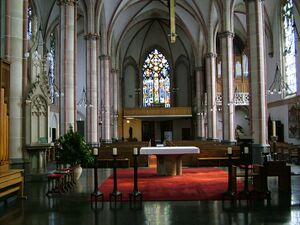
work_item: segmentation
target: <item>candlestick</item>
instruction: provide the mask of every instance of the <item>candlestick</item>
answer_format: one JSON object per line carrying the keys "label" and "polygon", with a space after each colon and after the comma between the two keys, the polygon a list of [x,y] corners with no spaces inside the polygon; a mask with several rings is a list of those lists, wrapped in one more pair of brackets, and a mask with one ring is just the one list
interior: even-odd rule
{"label": "candlestick", "polygon": [[117,148],[113,148],[113,155],[117,155]]}
{"label": "candlestick", "polygon": [[249,153],[249,148],[248,147],[244,147],[244,153],[247,154]]}
{"label": "candlestick", "polygon": [[93,148],[93,155],[96,156],[98,155],[98,148]]}
{"label": "candlestick", "polygon": [[272,128],[273,134],[272,132],[273,136],[276,136],[276,122],[274,119],[272,122]]}
{"label": "candlestick", "polygon": [[138,155],[138,148],[134,148],[133,151],[133,155]]}
{"label": "candlestick", "polygon": [[232,147],[228,147],[227,149],[227,153],[230,154],[232,154]]}

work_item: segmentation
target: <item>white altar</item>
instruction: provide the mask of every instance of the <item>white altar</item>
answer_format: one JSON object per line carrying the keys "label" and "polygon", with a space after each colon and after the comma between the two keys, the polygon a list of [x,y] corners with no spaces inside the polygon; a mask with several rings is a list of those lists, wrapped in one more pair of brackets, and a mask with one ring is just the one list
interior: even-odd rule
{"label": "white altar", "polygon": [[156,155],[157,159],[157,174],[159,175],[170,176],[181,175],[182,173],[182,156],[186,154],[196,154],[200,153],[200,149],[198,147],[192,146],[169,146],[167,147],[142,147],[140,150],[140,154],[143,155]]}

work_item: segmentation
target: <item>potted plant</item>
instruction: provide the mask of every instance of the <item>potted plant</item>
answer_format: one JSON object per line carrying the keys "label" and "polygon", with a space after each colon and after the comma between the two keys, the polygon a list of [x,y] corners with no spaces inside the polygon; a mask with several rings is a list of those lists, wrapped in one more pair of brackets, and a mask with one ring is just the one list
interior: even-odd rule
{"label": "potted plant", "polygon": [[[77,132],[73,132],[72,126],[67,133],[66,133],[57,140],[57,143],[59,147],[58,150],[58,162],[61,164],[67,165],[67,164],[74,168],[75,178],[78,180],[82,171],[82,167],[80,166],[87,166],[93,162],[93,158],[90,147],[85,141],[83,137]],[[80,173],[78,174],[76,178],[76,173]]]}

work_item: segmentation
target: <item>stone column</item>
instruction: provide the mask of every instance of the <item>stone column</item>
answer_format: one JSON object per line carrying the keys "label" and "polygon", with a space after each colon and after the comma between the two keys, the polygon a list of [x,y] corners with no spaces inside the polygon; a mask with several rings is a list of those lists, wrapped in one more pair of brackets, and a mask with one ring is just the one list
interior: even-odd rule
{"label": "stone column", "polygon": [[6,59],[9,58],[10,54],[11,44],[11,38],[10,40],[11,32],[11,15],[10,17],[11,11],[11,2],[10,0],[6,0],[5,3],[5,35],[6,35],[5,39],[4,56]]}
{"label": "stone column", "polygon": [[250,87],[251,103],[251,115],[252,137],[254,142],[252,155],[253,157],[253,161],[258,163],[262,162],[261,153],[264,149],[269,147],[267,140],[268,139],[267,132],[267,118],[266,97],[266,93],[265,56],[264,30],[263,5],[263,1],[259,0],[246,0],[247,16],[247,29],[248,33],[249,53],[249,71],[251,79]]}
{"label": "stone column", "polygon": [[196,125],[197,123],[196,137],[200,139],[205,139],[205,134],[204,119],[203,114],[205,110],[205,106],[204,104],[205,100],[204,89],[204,77],[203,68],[201,67],[197,67],[195,68],[196,86],[196,105],[197,109],[196,114]]}
{"label": "stone column", "polygon": [[98,142],[98,131],[97,133],[98,125],[98,116],[97,111],[98,107],[97,96],[98,96],[97,91],[97,39],[99,38],[99,34],[89,33],[85,36],[87,49],[87,83],[87,99],[90,103],[92,105],[87,107],[87,141],[90,143],[94,143]]}
{"label": "stone column", "polygon": [[110,100],[110,57],[107,55],[102,55],[100,56],[101,64],[101,81],[103,88],[103,92],[100,93],[102,94],[101,98],[103,102],[103,109],[100,109],[103,111],[102,116],[102,140],[105,142],[111,142],[111,129],[110,125],[111,121],[110,114],[111,109],[110,108],[111,103]]}
{"label": "stone column", "polygon": [[113,78],[113,113],[112,111],[113,119],[113,139],[118,140],[118,108],[119,102],[118,104],[119,92],[119,70],[112,69],[112,74],[111,74]]}
{"label": "stone column", "polygon": [[233,77],[234,79],[233,70],[233,40],[234,34],[228,31],[220,34],[219,35],[220,40],[221,44],[221,54],[222,76],[222,98],[223,132],[223,142],[228,143],[235,143],[234,124],[234,112],[235,108],[234,103],[234,92]]}
{"label": "stone column", "polygon": [[76,11],[77,5],[76,0],[57,0],[60,7],[60,23],[61,27],[60,32],[60,42],[61,46],[60,57],[61,61],[60,66],[61,79],[64,93],[64,98],[62,101],[63,106],[60,113],[64,113],[62,116],[62,122],[61,126],[63,132],[66,132],[71,125],[75,129],[76,111],[76,87],[75,89],[76,79],[75,73],[76,71],[75,67],[76,53],[75,49],[76,43],[76,25],[75,21],[77,18]]}
{"label": "stone column", "polygon": [[216,111],[217,111],[216,102],[216,54],[214,53],[208,53],[206,56],[206,64],[207,80],[206,78],[207,86],[207,119],[208,125],[207,129],[208,133],[208,140],[217,140],[216,132],[217,128],[216,120],[217,116]]}
{"label": "stone column", "polygon": [[10,80],[9,113],[10,118],[9,133],[9,138],[10,156],[11,160],[15,161],[23,159],[22,149],[23,139],[22,129],[23,115],[22,109],[23,97],[23,83],[22,79],[23,75],[23,64],[22,60],[23,56],[23,23],[20,21],[23,21],[23,1],[15,0],[11,0],[9,9],[10,21],[10,36],[9,40],[11,48],[8,54],[8,58],[11,63],[10,68]]}

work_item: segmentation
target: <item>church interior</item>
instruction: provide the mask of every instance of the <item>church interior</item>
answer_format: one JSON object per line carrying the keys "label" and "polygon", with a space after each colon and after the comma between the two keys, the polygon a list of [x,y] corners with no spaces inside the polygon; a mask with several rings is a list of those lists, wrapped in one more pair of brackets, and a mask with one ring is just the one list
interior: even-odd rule
{"label": "church interior", "polygon": [[[10,225],[41,224],[167,224],[300,224],[300,0],[34,0],[0,0],[0,11],[0,224]],[[203,198],[204,191],[217,189],[222,188],[215,196]],[[75,167],[81,163],[81,177],[75,177]],[[127,187],[123,180],[128,172],[130,178]],[[213,186],[205,186],[209,176]],[[134,192],[126,193],[128,185]],[[155,177],[154,181],[146,180],[151,176]],[[201,181],[195,181],[205,173]]]}

